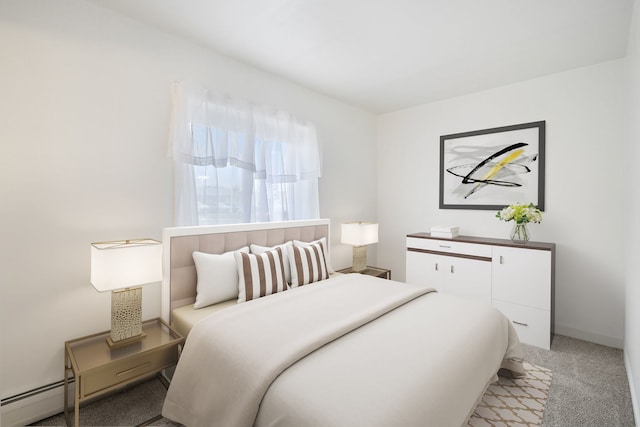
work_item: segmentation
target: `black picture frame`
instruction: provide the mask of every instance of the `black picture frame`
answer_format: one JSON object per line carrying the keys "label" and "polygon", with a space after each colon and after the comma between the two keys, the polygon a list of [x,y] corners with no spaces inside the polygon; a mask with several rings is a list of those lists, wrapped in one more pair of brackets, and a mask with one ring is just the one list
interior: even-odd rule
{"label": "black picture frame", "polygon": [[439,203],[440,209],[498,210],[515,203],[532,203],[544,211],[546,121],[526,123],[440,136],[440,180]]}

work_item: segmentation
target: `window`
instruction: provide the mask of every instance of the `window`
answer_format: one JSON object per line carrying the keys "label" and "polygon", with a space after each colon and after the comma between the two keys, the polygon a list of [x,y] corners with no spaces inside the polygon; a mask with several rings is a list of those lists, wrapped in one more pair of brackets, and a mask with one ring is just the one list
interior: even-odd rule
{"label": "window", "polygon": [[177,225],[204,225],[230,223],[275,221],[319,218],[318,190],[318,179],[321,175],[320,159],[315,128],[311,123],[299,121],[289,114],[213,93],[205,89],[191,87],[183,83],[175,83],[171,139],[171,153],[176,165],[175,201]]}

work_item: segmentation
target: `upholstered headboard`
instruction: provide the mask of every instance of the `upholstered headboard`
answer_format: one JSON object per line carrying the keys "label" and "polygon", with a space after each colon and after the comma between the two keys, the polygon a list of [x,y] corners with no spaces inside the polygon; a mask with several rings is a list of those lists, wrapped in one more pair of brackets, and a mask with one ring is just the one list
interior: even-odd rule
{"label": "upholstered headboard", "polygon": [[195,303],[197,278],[195,264],[191,254],[195,251],[218,254],[238,249],[251,244],[255,244],[263,246],[272,246],[292,240],[310,241],[319,239],[323,237],[327,237],[327,250],[330,251],[330,221],[326,219],[297,221],[185,227],[173,227],[163,229],[163,271],[161,316],[165,321],[170,322],[171,311],[176,308]]}

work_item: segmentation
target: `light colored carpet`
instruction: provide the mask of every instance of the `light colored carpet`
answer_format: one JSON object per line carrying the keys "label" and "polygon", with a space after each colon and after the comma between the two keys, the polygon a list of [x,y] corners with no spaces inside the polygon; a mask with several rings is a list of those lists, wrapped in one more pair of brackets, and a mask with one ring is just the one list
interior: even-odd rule
{"label": "light colored carpet", "polygon": [[552,370],[554,374],[542,424],[543,427],[634,427],[635,423],[629,387],[622,350],[608,347],[564,336],[556,335],[553,340],[550,351],[527,345],[523,345],[526,361]]}
{"label": "light colored carpet", "polygon": [[[155,379],[125,388],[104,398],[93,401],[81,406],[80,411],[80,426],[142,426],[146,425],[161,426],[167,425],[166,420],[155,420],[149,424],[149,421],[155,418],[160,414],[166,393],[166,389],[159,379]],[[33,424],[35,426],[66,426],[64,414],[59,414]],[[73,411],[70,411],[71,419],[73,423]]]}

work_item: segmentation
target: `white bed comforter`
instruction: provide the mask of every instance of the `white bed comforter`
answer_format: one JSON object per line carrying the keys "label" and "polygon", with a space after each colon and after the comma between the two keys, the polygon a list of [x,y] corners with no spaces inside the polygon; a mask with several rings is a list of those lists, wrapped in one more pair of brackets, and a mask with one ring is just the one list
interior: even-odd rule
{"label": "white bed comforter", "polygon": [[355,274],[346,275],[242,304],[214,314],[195,325],[191,331],[175,373],[164,404],[163,416],[188,426],[428,426],[461,426],[501,366],[522,374],[522,355],[517,337],[508,320],[493,308],[435,293],[420,287]]}

